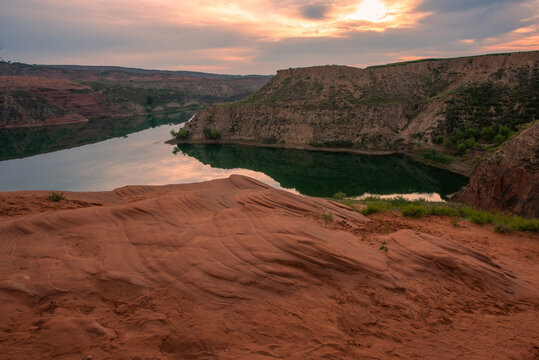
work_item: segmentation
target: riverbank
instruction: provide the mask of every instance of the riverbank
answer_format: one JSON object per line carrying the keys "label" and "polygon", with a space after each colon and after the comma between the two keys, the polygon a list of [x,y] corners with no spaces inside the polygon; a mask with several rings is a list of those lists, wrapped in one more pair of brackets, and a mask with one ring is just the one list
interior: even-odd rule
{"label": "riverbank", "polygon": [[490,225],[478,225],[446,217],[404,218],[396,211],[365,216],[339,203],[280,191],[248,177],[232,176],[226,179],[182,185],[152,186],[128,186],[105,192],[64,192],[65,200],[51,202],[46,191],[0,193],[0,338],[5,356],[12,359],[137,357],[146,358],[327,358],[341,359],[398,357],[404,359],[427,358],[452,359],[474,355],[478,358],[535,358],[538,354],[539,235],[527,233],[497,234]]}

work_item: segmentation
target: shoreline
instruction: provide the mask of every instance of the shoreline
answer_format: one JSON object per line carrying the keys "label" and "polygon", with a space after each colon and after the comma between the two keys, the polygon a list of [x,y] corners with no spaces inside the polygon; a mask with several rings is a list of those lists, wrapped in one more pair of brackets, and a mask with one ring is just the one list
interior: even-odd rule
{"label": "shoreline", "polygon": [[467,166],[461,163],[454,163],[446,165],[429,161],[411,152],[402,150],[384,150],[329,147],[318,147],[309,145],[284,143],[282,144],[267,144],[259,142],[243,140],[211,140],[207,139],[193,140],[185,140],[171,139],[164,142],[169,145],[188,144],[203,144],[201,145],[213,144],[232,145],[258,147],[290,149],[310,151],[337,152],[364,155],[390,155],[399,154],[421,163],[450,171],[470,178],[473,172],[473,168]]}

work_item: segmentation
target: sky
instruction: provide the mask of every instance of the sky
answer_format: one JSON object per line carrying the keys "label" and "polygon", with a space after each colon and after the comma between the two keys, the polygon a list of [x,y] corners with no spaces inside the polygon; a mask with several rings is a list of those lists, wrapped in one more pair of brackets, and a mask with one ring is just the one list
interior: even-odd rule
{"label": "sky", "polygon": [[539,50],[539,0],[334,0],[330,1],[304,0],[187,0],[0,0],[0,59],[35,64],[112,65],[153,69],[186,70],[230,74],[274,74],[278,69],[331,64],[347,65],[359,67],[425,58],[451,57],[503,52]]}

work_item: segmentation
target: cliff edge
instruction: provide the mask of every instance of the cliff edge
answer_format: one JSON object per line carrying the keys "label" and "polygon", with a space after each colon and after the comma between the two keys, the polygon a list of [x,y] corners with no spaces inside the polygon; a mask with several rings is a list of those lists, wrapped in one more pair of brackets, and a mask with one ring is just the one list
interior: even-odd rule
{"label": "cliff edge", "polygon": [[474,152],[489,146],[496,146],[518,130],[518,126],[529,122],[538,117],[537,98],[539,86],[539,51],[491,55],[437,60],[427,60],[373,67],[364,69],[342,66],[319,66],[278,71],[276,76],[257,92],[242,101],[208,108],[198,113],[185,127],[191,141],[219,137],[223,141],[247,141],[265,143],[310,145],[324,147],[338,147],[393,150],[432,149],[461,156],[474,157]]}

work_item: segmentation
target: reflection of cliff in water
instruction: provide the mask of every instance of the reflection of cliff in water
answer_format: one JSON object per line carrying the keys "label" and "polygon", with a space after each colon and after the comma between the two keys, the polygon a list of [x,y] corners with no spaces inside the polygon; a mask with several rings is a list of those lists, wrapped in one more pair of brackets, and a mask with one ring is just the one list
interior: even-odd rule
{"label": "reflection of cliff in water", "polygon": [[468,182],[466,177],[413,161],[402,155],[388,155],[380,156],[287,149],[224,145],[179,144],[174,151],[181,152],[213,167],[228,169],[241,168],[262,172],[276,180],[285,188],[293,188],[306,195],[315,196],[330,196],[338,191],[342,191],[351,196],[361,195],[367,192],[376,194],[437,193],[444,197],[458,190]]}
{"label": "reflection of cliff in water", "polygon": [[175,124],[187,121],[194,114],[191,112],[176,113],[142,116],[110,118],[92,120],[86,123],[41,127],[30,127],[10,129],[0,129],[0,160],[21,158],[54,151],[71,148],[102,141],[112,138],[125,136],[131,133],[166,124],[174,123]]}

